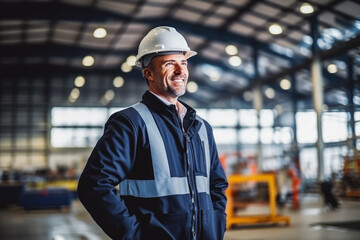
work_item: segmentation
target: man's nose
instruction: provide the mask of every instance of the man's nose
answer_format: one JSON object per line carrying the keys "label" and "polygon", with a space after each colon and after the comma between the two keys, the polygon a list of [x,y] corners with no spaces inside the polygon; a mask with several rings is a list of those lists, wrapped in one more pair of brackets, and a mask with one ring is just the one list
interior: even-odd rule
{"label": "man's nose", "polygon": [[175,73],[178,74],[182,74],[185,70],[186,66],[181,65],[183,64],[177,63],[175,66]]}

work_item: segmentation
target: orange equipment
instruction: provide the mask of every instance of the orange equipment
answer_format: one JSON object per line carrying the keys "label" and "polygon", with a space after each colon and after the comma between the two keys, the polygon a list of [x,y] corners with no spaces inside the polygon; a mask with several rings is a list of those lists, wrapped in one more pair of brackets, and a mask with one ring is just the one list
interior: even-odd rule
{"label": "orange equipment", "polygon": [[298,210],[300,208],[299,197],[299,190],[298,192],[301,182],[301,178],[297,176],[295,169],[291,168],[289,170],[289,174],[291,178],[292,182],[292,198],[293,208],[294,210]]}

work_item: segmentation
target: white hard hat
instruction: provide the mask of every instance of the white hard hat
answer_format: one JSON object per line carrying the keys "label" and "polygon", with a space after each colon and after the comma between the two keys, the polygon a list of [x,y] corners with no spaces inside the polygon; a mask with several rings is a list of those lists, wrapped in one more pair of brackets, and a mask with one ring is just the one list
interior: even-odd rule
{"label": "white hard hat", "polygon": [[149,31],[139,44],[138,53],[136,57],[136,66],[142,67],[141,61],[144,56],[150,54],[154,54],[154,56],[159,53],[172,52],[183,52],[187,59],[197,54],[196,52],[191,50],[183,36],[177,32],[175,28],[167,26],[159,26]]}

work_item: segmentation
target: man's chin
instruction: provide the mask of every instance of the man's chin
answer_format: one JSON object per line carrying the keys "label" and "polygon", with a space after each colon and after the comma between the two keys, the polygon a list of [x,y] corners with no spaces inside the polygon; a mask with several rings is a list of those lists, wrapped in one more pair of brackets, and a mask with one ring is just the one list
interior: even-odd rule
{"label": "man's chin", "polygon": [[184,89],[169,89],[169,90],[174,97],[179,97],[185,94],[186,90]]}

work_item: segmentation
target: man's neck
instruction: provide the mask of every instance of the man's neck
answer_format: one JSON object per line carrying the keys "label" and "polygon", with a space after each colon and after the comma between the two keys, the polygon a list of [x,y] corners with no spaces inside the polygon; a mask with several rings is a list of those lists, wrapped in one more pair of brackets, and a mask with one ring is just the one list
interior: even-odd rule
{"label": "man's neck", "polygon": [[170,102],[166,99],[153,92],[150,89],[149,91],[165,104],[168,106],[171,105],[175,105],[177,111],[179,115],[180,116],[185,114],[186,112],[186,107],[177,100],[177,97],[174,101],[176,102],[174,103]]}
{"label": "man's neck", "polygon": [[177,98],[173,99],[175,100],[170,101],[167,99],[161,96],[156,93],[152,92],[154,91],[149,90],[150,92],[158,98],[164,103],[167,105],[171,105],[172,104],[176,106],[177,106]]}

